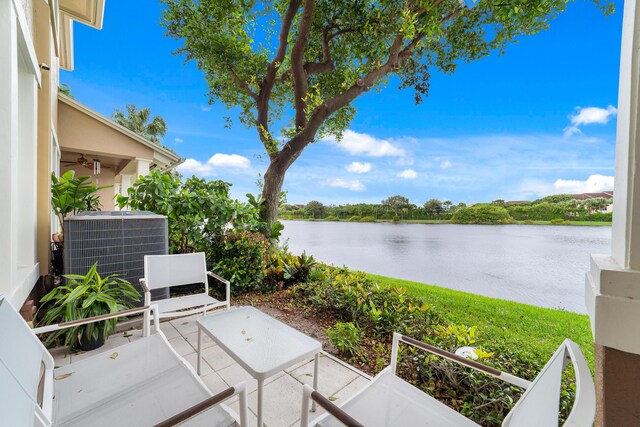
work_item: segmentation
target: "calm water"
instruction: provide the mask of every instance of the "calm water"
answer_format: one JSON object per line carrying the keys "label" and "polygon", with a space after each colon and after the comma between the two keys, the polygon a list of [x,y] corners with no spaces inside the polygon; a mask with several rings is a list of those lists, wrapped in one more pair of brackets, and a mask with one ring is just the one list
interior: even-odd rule
{"label": "calm water", "polygon": [[559,308],[582,313],[586,312],[584,301],[585,274],[589,268],[589,255],[593,253],[610,253],[611,227],[588,227],[509,225],[504,226],[436,224],[390,224],[284,221],[285,227],[283,235],[293,253],[306,252],[325,262],[381,275],[433,284],[444,287],[546,307]]}

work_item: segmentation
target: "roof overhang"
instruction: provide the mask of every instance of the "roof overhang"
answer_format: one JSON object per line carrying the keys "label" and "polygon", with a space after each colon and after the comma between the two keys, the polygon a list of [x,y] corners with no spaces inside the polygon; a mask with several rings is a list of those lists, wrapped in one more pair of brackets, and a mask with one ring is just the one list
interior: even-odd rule
{"label": "roof overhang", "polygon": [[126,136],[134,143],[138,143],[143,145],[152,149],[154,154],[152,161],[160,166],[163,171],[174,167],[185,161],[174,152],[163,146],[150,141],[145,138],[91,109],[75,100],[63,94],[59,93],[58,99],[65,104],[101,123]]}
{"label": "roof overhang", "polygon": [[104,14],[105,0],[59,0],[59,8],[60,12],[59,16],[60,62],[60,67],[71,72],[74,67],[73,42],[73,20],[89,26],[98,30],[102,29]]}

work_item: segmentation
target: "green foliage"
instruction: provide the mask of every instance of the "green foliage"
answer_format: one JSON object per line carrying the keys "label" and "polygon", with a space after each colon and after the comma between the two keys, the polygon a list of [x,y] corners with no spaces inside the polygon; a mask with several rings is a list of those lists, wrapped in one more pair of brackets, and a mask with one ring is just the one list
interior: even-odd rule
{"label": "green foliage", "polygon": [[431,217],[439,217],[443,213],[444,209],[442,202],[436,199],[431,199],[426,201],[423,207],[426,214]]}
{"label": "green foliage", "polygon": [[71,92],[70,86],[67,84],[60,84],[59,88],[59,92],[68,97],[72,99],[76,99],[75,98]]}
{"label": "green foliage", "polygon": [[355,215],[348,218],[349,223],[350,222],[359,222],[361,219],[361,217],[357,215]]}
{"label": "green foliage", "polygon": [[[51,303],[42,320],[43,325],[65,322],[118,312],[132,307],[132,302],[141,300],[137,290],[128,282],[114,275],[102,278],[98,272],[96,263],[89,270],[86,275],[64,275],[68,280],[67,284],[56,287],[41,299],[40,303]],[[64,345],[76,346],[80,335],[86,340],[96,340],[101,332],[105,338],[115,327],[117,323],[117,318],[98,322],[53,332],[47,336],[43,343],[47,345],[56,342],[59,337],[64,337]]]}
{"label": "green foliage", "polygon": [[151,119],[151,112],[149,108],[138,109],[135,104],[127,104],[124,110],[116,109],[112,115],[113,120],[117,123],[153,142],[159,144],[161,143],[161,138],[166,134],[167,130],[166,121],[160,116],[155,116]]}
{"label": "green foliage", "polygon": [[310,217],[313,218],[321,218],[325,215],[326,209],[324,205],[320,202],[316,201],[311,201],[305,206],[305,210]]}
{"label": "green foliage", "polygon": [[110,186],[102,186],[98,187],[95,183],[90,182],[90,176],[83,176],[76,178],[74,170],[69,170],[63,174],[58,178],[52,172],[51,179],[51,196],[52,208],[59,222],[62,231],[64,228],[64,220],[67,216],[76,214],[82,211],[96,211],[101,209],[101,205],[97,194],[98,190],[112,187]]}
{"label": "green foliage", "polygon": [[269,248],[269,242],[262,234],[245,231],[232,231],[225,234],[222,246],[207,254],[208,260],[213,260],[212,271],[229,280],[234,291],[245,291],[262,288],[265,271],[267,267],[267,256]]}
{"label": "green foliage", "polygon": [[360,222],[376,222],[376,221],[375,217],[371,216],[365,216],[360,219]]}
{"label": "green foliage", "polygon": [[389,289],[367,280],[365,274],[350,271],[345,268],[335,268],[321,264],[316,268],[319,272],[311,281],[299,284],[294,289],[313,305],[323,310],[327,310],[337,315],[341,320],[354,323],[380,338],[387,337],[394,331],[410,333],[415,331],[415,326],[424,322],[431,324],[429,306],[407,296],[404,289]]}
{"label": "green foliage", "polygon": [[339,218],[335,217],[337,216],[330,215],[324,218],[325,221],[339,221]]}
{"label": "green foliage", "polygon": [[268,224],[260,220],[260,201],[251,196],[248,203],[241,203],[228,197],[231,184],[219,180],[209,181],[195,177],[188,178],[184,183],[177,176],[154,170],[147,175],[140,177],[128,191],[128,196],[119,196],[116,200],[120,207],[128,206],[133,209],[149,211],[168,216],[170,250],[174,253],[186,253],[199,251],[214,252],[222,244],[225,233],[230,227],[236,230],[264,233],[270,238],[280,233],[282,226],[279,222]]}
{"label": "green foliage", "polygon": [[549,222],[553,225],[567,225],[571,223],[569,221],[557,218],[553,219]]}
{"label": "green foliage", "polygon": [[451,219],[451,223],[466,224],[505,224],[513,222],[513,219],[505,208],[498,206],[486,204],[478,204],[473,206],[459,209],[453,216]]}
{"label": "green foliage", "polygon": [[283,279],[291,283],[305,282],[309,280],[317,265],[318,264],[312,256],[308,256],[305,251],[299,256],[290,257],[288,261],[283,264]]}
{"label": "green foliage", "polygon": [[392,219],[392,221],[395,223],[399,223],[400,219],[400,217],[396,215],[396,217],[395,215]]}
{"label": "green foliage", "polygon": [[361,331],[351,322],[339,322],[327,330],[327,335],[332,344],[342,353],[353,355],[357,353],[361,337]]}
{"label": "green foliage", "polygon": [[[300,284],[293,288],[294,295],[322,312],[331,313],[340,322],[351,322],[360,332],[361,338],[372,338],[386,344],[385,351],[376,350],[376,362],[381,367],[387,363],[383,358],[389,354],[389,340],[393,331],[416,338],[449,351],[453,351],[462,346],[474,346],[476,354],[485,364],[530,380],[537,376],[551,353],[542,355],[534,354],[518,346],[510,345],[507,340],[487,340],[486,335],[487,327],[470,326],[449,321],[451,309],[428,305],[424,301],[429,298],[418,298],[407,293],[406,289],[395,286],[381,285],[363,273],[354,272],[347,269],[319,265],[317,269],[320,273],[311,281]],[[431,355],[410,346],[401,346],[398,364],[400,376],[481,425],[498,426],[522,393],[522,389]],[[566,418],[575,395],[575,387],[573,373],[568,371],[562,389],[561,416]],[[358,359],[357,350],[351,353],[347,342],[343,353]],[[341,330],[339,339],[348,334]],[[506,330],[505,334],[510,336],[513,331]],[[489,324],[496,319],[488,319]]]}

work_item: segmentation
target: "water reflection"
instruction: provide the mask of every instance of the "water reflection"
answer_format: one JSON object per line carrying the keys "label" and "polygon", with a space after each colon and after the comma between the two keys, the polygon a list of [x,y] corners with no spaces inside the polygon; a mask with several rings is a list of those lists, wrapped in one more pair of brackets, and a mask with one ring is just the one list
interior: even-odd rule
{"label": "water reflection", "polygon": [[611,229],[607,227],[528,226],[484,226],[441,224],[435,225],[407,224],[382,224],[285,221],[284,236],[293,252],[299,253],[304,250],[325,262],[383,275],[418,281],[480,294],[548,307],[584,312],[584,275],[589,267],[589,254],[594,253],[609,253]]}

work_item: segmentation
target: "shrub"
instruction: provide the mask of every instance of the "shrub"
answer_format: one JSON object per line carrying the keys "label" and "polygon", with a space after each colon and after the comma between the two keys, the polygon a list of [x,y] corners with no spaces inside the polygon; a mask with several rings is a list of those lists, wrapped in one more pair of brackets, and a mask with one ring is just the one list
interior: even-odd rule
{"label": "shrub", "polygon": [[400,217],[396,215],[392,218],[392,221],[395,223],[399,223],[400,219]]}
{"label": "shrub", "polygon": [[284,263],[283,268],[283,279],[290,283],[296,283],[308,281],[317,264],[313,256],[307,256],[305,251],[299,256],[293,256],[289,257],[289,261]]}
{"label": "shrub", "polygon": [[421,324],[429,325],[433,321],[429,306],[414,298],[407,296],[405,290],[401,288],[393,289],[381,286],[367,279],[364,273],[350,271],[345,268],[336,268],[320,264],[313,280],[300,284],[293,289],[299,293],[312,305],[321,310],[325,310],[332,313],[345,322],[352,322],[379,338],[387,338],[395,331],[410,334],[416,331],[415,326]]}
{"label": "shrub", "polygon": [[513,222],[513,219],[507,210],[503,207],[487,204],[479,204],[472,206],[459,209],[453,216],[451,219],[451,223],[464,224],[505,224]]}
{"label": "shrub", "polygon": [[361,219],[361,217],[357,215],[354,215],[349,218],[348,219],[349,222],[359,222]]}
{"label": "shrub", "polygon": [[566,225],[570,224],[570,222],[566,220],[557,218],[555,219],[553,219],[549,222],[553,225]]}
{"label": "shrub", "polygon": [[360,219],[360,222],[376,222],[376,219],[372,216],[365,216]]}
{"label": "shrub", "polygon": [[588,221],[596,221],[611,222],[612,220],[612,212],[597,212],[589,215],[586,219]]}
{"label": "shrub", "polygon": [[163,173],[156,169],[141,177],[128,190],[128,196],[117,196],[117,203],[121,208],[128,206],[134,209],[151,211],[168,217],[170,251],[174,253],[185,253],[202,251],[209,252],[222,244],[225,232],[230,227],[239,230],[261,233],[269,238],[277,238],[283,226],[277,221],[272,224],[268,224],[260,219],[260,212],[263,208],[262,199],[247,195],[249,203],[241,203],[228,197],[231,184],[219,180],[209,181],[200,178],[192,177],[183,182],[177,174]]}
{"label": "shrub", "polygon": [[335,217],[337,216],[330,215],[324,218],[325,221],[339,221],[339,218]]}
{"label": "shrub", "polygon": [[361,331],[351,322],[339,322],[327,330],[328,337],[332,344],[342,353],[348,353],[354,356],[357,352],[361,336]]}
{"label": "shrub", "polygon": [[213,262],[212,271],[229,280],[233,289],[243,291],[262,288],[265,271],[267,264],[267,254],[269,247],[269,242],[262,234],[245,231],[230,231],[224,236],[223,243],[219,249],[208,255],[208,259]]}

